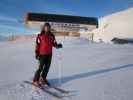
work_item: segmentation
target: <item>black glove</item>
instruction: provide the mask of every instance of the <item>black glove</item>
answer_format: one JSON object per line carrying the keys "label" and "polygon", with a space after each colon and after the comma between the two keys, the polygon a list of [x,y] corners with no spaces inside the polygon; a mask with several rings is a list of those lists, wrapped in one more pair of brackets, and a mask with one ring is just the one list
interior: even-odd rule
{"label": "black glove", "polygon": [[57,44],[56,48],[63,48],[63,46],[60,42],[59,44]]}

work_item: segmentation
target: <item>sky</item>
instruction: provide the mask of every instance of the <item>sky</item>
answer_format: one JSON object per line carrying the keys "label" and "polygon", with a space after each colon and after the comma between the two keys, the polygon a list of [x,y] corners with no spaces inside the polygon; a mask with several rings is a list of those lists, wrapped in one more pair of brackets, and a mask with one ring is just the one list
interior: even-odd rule
{"label": "sky", "polygon": [[91,17],[95,17],[99,18],[110,14],[116,12],[133,7],[133,0],[1,0],[0,3],[0,34],[32,34],[35,32],[39,31],[40,30],[30,29],[26,28],[23,21],[25,16],[27,12],[31,12],[48,13],[61,14],[70,15]]}

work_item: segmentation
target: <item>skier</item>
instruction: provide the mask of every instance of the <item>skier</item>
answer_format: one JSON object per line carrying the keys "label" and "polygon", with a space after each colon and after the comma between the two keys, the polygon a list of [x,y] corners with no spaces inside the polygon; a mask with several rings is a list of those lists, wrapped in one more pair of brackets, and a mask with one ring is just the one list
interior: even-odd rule
{"label": "skier", "polygon": [[49,23],[45,23],[40,34],[39,33],[36,39],[36,44],[35,55],[37,60],[39,60],[39,67],[35,73],[33,80],[33,84],[37,85],[38,86],[42,85],[43,84],[50,85],[47,79],[46,78],[49,71],[50,66],[51,62],[52,54],[52,47],[58,48],[62,48],[62,44],[61,43],[57,44],[54,34],[51,31],[51,27]]}

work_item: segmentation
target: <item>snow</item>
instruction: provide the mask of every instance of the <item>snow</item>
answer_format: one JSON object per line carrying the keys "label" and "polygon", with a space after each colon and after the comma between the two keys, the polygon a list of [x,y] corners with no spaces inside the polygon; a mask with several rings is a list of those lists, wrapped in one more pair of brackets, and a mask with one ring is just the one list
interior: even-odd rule
{"label": "snow", "polygon": [[[53,49],[53,56],[51,68],[48,77],[50,83],[61,88],[68,90],[75,91],[73,96],[63,98],[63,100],[133,100],[133,77],[132,79],[133,73],[133,46],[130,44],[123,45],[119,45],[100,43],[102,44],[96,43],[92,43],[83,38],[57,37],[59,42],[63,42],[64,46],[62,49]],[[22,82],[25,80],[32,80],[34,73],[37,68],[38,63],[34,56],[34,48],[35,42],[31,40],[24,41],[4,42],[0,42],[0,96],[0,100],[56,100],[56,99],[45,93],[40,90],[38,92],[32,91],[31,86]]]}
{"label": "snow", "polygon": [[110,42],[110,39],[111,41],[114,37],[121,38],[129,38],[133,39],[133,27],[132,29],[133,23],[133,7],[127,9],[126,10],[114,13],[103,17],[99,19],[99,28],[94,30],[93,29],[93,33],[95,33],[94,38],[95,41],[99,41],[99,39],[101,39],[105,42]]}

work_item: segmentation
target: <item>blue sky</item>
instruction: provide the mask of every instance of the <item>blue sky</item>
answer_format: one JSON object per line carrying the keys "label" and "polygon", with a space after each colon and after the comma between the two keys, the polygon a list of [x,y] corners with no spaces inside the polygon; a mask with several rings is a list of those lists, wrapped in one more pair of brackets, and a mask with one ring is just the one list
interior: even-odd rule
{"label": "blue sky", "polygon": [[0,34],[30,34],[38,30],[33,30],[25,28],[23,22],[24,17],[27,12],[33,12],[48,13],[65,14],[72,15],[85,16],[98,17],[98,18],[115,12],[123,10],[128,8],[133,7],[133,0],[1,0],[0,3]]}

